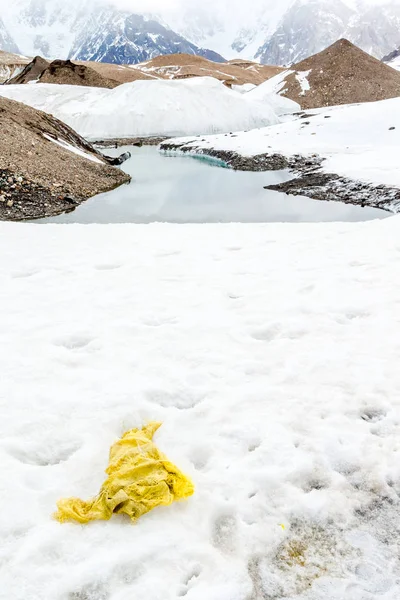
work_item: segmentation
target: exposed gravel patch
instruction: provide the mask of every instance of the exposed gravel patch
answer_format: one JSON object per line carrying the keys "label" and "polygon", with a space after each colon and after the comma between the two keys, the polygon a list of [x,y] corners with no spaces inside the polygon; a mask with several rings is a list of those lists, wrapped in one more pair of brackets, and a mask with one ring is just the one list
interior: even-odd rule
{"label": "exposed gravel patch", "polygon": [[94,195],[111,190],[131,179],[126,173],[108,164],[107,159],[90,144],[70,128],[50,115],[6,98],[0,98],[0,128],[1,132],[0,155],[0,220],[17,220],[53,216],[69,210]]}
{"label": "exposed gravel patch", "polygon": [[116,148],[124,146],[135,146],[140,147],[144,145],[153,146],[157,146],[169,138],[163,137],[136,137],[132,138],[116,138],[108,140],[101,140],[93,142],[93,145],[100,148]]}
{"label": "exposed gravel patch", "polygon": [[0,221],[4,220],[17,221],[52,216],[65,212],[70,212],[85,199],[66,194],[61,190],[54,186],[53,191],[25,178],[20,174],[4,169],[0,169]]}

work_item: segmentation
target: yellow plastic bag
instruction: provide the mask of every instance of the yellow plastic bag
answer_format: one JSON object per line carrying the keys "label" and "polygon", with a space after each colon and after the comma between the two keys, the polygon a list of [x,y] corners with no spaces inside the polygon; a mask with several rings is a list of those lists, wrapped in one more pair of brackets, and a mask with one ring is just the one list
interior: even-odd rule
{"label": "yellow plastic bag", "polygon": [[152,441],[153,436],[162,423],[152,422],[141,429],[134,429],[127,432],[111,447],[109,465],[106,471],[108,478],[103,485],[98,496],[90,501],[86,502],[76,498],[62,499],[57,503],[58,511],[54,516],[58,521],[63,522],[72,520],[84,524],[94,520],[109,520],[114,513],[125,513],[134,521],[157,506],[164,506],[172,504],[176,500],[188,498],[194,493],[193,483],[172,464],[158,449]]}

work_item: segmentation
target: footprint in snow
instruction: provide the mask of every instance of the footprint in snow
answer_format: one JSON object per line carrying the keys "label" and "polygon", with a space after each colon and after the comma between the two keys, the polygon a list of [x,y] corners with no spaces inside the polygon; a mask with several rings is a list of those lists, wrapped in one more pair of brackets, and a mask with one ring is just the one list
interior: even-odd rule
{"label": "footprint in snow", "polygon": [[63,444],[56,443],[33,446],[27,446],[23,447],[11,446],[5,449],[8,453],[8,454],[24,464],[39,466],[52,466],[60,464],[67,461],[72,455],[76,453],[80,446],[79,442],[71,442]]}
{"label": "footprint in snow", "polygon": [[166,251],[157,253],[156,252],[154,256],[157,258],[167,258],[173,256],[177,256],[181,254],[181,250],[172,250],[170,251]]}
{"label": "footprint in snow", "polygon": [[211,453],[210,449],[204,446],[205,447],[197,447],[193,449],[190,459],[195,469],[199,471],[203,470],[207,465],[209,461]]}
{"label": "footprint in snow", "polygon": [[163,390],[152,389],[145,392],[145,396],[147,400],[164,408],[175,408],[179,410],[188,410],[194,408],[206,398],[205,394],[199,392],[197,393],[189,389],[173,392],[167,392]]}
{"label": "footprint in snow", "polygon": [[101,271],[105,271],[116,270],[122,267],[122,265],[120,264],[115,264],[109,263],[111,264],[103,264],[97,265],[96,264],[95,269]]}
{"label": "footprint in snow", "polygon": [[66,337],[55,340],[54,344],[57,346],[66,348],[68,350],[79,350],[85,348],[90,344],[96,339],[91,337],[82,335],[71,335]]}
{"label": "footprint in snow", "polygon": [[308,332],[306,330],[293,328],[288,330],[278,323],[279,324],[274,324],[258,330],[253,331],[251,335],[255,339],[259,341],[271,342],[277,339],[285,339],[294,340],[302,338],[307,335]]}
{"label": "footprint in snow", "polygon": [[80,589],[69,593],[66,600],[107,600],[110,598],[109,593],[109,589],[107,585],[103,583],[94,583],[92,584],[88,584],[84,586]]}
{"label": "footprint in snow", "polygon": [[198,565],[193,568],[184,579],[183,583],[178,592],[178,597],[183,597],[187,595],[189,591],[201,574],[201,566]]}
{"label": "footprint in snow", "polygon": [[227,513],[218,516],[213,524],[212,541],[214,546],[224,552],[230,552],[234,550],[235,546],[235,540],[237,528],[237,520],[235,515]]}
{"label": "footprint in snow", "polygon": [[256,441],[251,442],[248,447],[248,452],[251,453],[255,452],[261,445],[261,441],[260,440],[256,440]]}
{"label": "footprint in snow", "polygon": [[385,418],[387,414],[386,410],[382,408],[379,408],[369,407],[364,409],[363,409],[360,416],[362,420],[373,423],[377,422]]}
{"label": "footprint in snow", "polygon": [[29,278],[41,272],[40,270],[36,269],[31,269],[33,270],[29,270],[17,272],[12,275],[13,280],[14,279],[18,279]]}

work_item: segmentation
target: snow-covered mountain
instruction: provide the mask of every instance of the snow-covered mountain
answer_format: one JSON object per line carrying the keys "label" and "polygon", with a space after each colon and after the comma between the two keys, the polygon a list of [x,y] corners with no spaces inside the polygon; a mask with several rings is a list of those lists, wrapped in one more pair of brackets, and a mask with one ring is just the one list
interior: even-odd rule
{"label": "snow-covered mountain", "polygon": [[279,0],[252,0],[251,7],[240,0],[219,0],[213,8],[213,0],[202,0],[200,7],[191,2],[174,15],[167,17],[171,26],[197,44],[213,48],[228,58],[239,55],[243,58],[256,58],[264,63],[284,65],[301,60],[320,51],[341,38],[345,37],[375,57],[381,58],[400,44],[400,2],[396,0],[381,0],[379,5],[371,0]]}
{"label": "snow-covered mountain", "polygon": [[281,64],[288,64],[302,60],[311,55],[320,51],[340,38],[346,38],[373,56],[380,58],[400,42],[400,7],[397,3],[389,6],[372,6],[362,3],[354,4],[348,0],[296,0],[284,15],[276,31],[257,51],[256,56],[261,62]]}
{"label": "snow-covered mountain", "polygon": [[167,21],[171,27],[198,45],[210,47],[230,59],[240,54],[244,58],[253,58],[266,39],[274,33],[284,13],[289,7],[293,0],[253,0],[249,3],[241,0],[193,0],[185,2],[181,0],[175,12],[160,13],[160,17]]}
{"label": "snow-covered mountain", "polygon": [[42,54],[47,57],[68,58],[135,63],[163,54],[182,52],[201,55],[216,60],[222,60],[219,56],[202,48],[209,48],[227,58],[237,57],[255,59],[267,64],[287,64],[299,61],[325,48],[339,39],[345,37],[379,59],[400,45],[400,0],[335,0],[251,0],[250,5],[242,0],[175,0],[173,10],[171,3],[165,2],[165,9],[159,8],[158,13],[138,15],[125,7],[133,6],[133,0],[125,0],[124,9],[116,8],[115,0],[48,0],[11,0],[2,15],[4,23],[0,22],[0,47],[14,52],[18,50],[28,55]]}
{"label": "snow-covered mountain", "polygon": [[0,50],[2,49],[12,53],[18,53],[19,51],[17,46],[6,28],[2,19],[0,17]]}
{"label": "snow-covered mountain", "polygon": [[384,57],[383,57],[382,61],[386,63],[393,68],[397,70],[400,70],[400,48],[397,48],[397,49],[393,51]]}
{"label": "snow-covered mountain", "polygon": [[220,61],[222,57],[214,52],[200,48],[156,21],[135,14],[119,13],[112,9],[103,9],[95,13],[95,18],[91,18],[88,24],[76,38],[70,52],[70,58],[99,61],[101,62],[133,64],[151,59],[161,54],[183,53],[200,55],[215,61]]}
{"label": "snow-covered mountain", "polygon": [[340,0],[333,2],[329,0],[297,0],[284,15],[277,29],[256,52],[256,56],[262,62],[274,64],[288,64],[297,62],[321,50],[343,36],[343,32],[352,15],[351,9]]}
{"label": "snow-covered mountain", "polygon": [[97,2],[93,0],[72,0],[72,5],[61,0],[14,0],[9,10],[5,11],[4,23],[0,22],[0,49],[16,52],[18,49],[25,54],[33,56],[39,54],[48,58],[71,58],[107,62],[132,64],[147,60],[159,55],[180,52],[199,55],[218,61],[223,60],[217,53],[199,47],[160,23],[146,16],[138,15],[125,10],[119,10],[107,2]]}

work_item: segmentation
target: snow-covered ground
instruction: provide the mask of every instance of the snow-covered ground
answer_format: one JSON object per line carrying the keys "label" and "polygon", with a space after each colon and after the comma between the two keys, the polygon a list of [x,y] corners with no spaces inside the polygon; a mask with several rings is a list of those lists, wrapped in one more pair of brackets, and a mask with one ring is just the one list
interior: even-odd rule
{"label": "snow-covered ground", "polygon": [[[341,106],[307,111],[310,115],[304,118],[291,119],[287,122],[271,127],[242,133],[232,136],[208,136],[204,138],[181,140],[173,140],[177,143],[187,142],[188,147],[233,151],[245,156],[253,156],[266,153],[279,153],[287,156],[316,154],[326,159],[322,166],[324,171],[358,180],[393,186],[400,186],[400,173],[398,155],[400,144],[400,97],[380,102]],[[244,95],[249,96],[258,93],[258,89]]]}
{"label": "snow-covered ground", "polygon": [[231,132],[230,131],[253,129],[279,123],[278,117],[268,102],[253,101],[249,96],[230,90],[220,82],[210,77],[170,81],[161,80],[153,81],[138,81],[122,85],[112,90],[95,88],[49,84],[0,86],[0,95],[17,100],[58,117],[84,136],[91,139],[158,135],[167,136]]}
{"label": "snow-covered ground", "polygon": [[278,115],[292,114],[301,110],[301,106],[288,98],[280,95],[281,90],[284,86],[284,82],[281,76],[289,72],[285,72],[276,76],[272,79],[276,80],[280,83],[271,84],[267,81],[251,90],[247,90],[247,98],[251,100],[271,106]]}
{"label": "snow-covered ground", "polygon": [[[0,539],[0,597],[11,600],[173,600],[184,596],[189,600],[398,600],[400,593],[399,539],[400,449],[400,268],[399,217],[364,224],[151,226],[99,226],[0,224],[0,363]],[[96,493],[102,483],[110,446],[125,430],[155,419],[164,423],[154,441],[196,484],[196,493],[189,501],[153,511],[134,525],[122,517],[84,527],[73,524],[61,525],[50,518],[58,498],[71,495],[87,498]]]}
{"label": "snow-covered ground", "polygon": [[249,97],[252,97],[258,100],[262,99],[262,98],[271,94],[281,94],[285,89],[286,82],[286,78],[295,71],[289,69],[282,72],[267,80],[261,84],[254,90],[250,94],[249,92]]}

